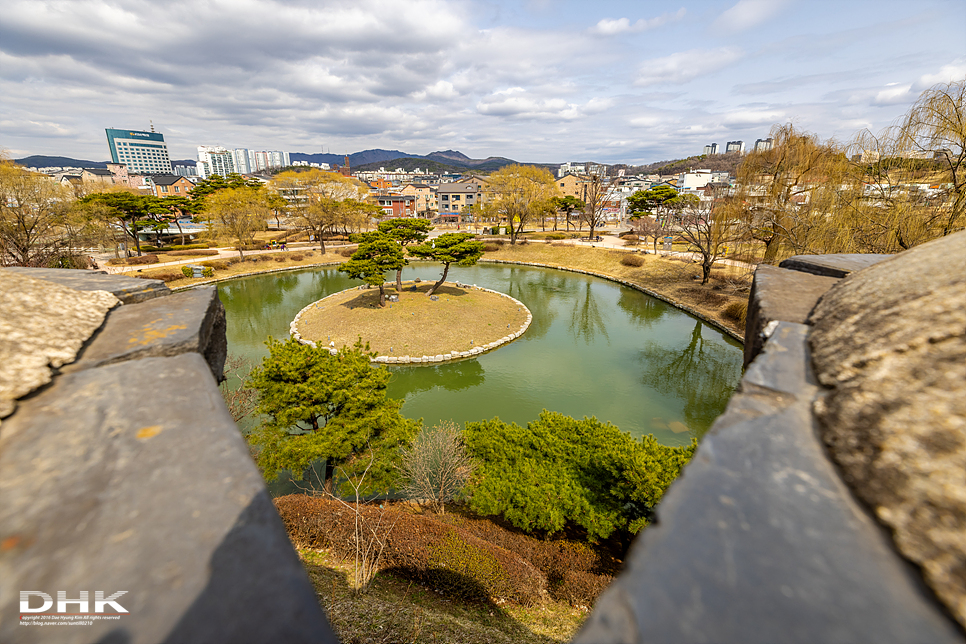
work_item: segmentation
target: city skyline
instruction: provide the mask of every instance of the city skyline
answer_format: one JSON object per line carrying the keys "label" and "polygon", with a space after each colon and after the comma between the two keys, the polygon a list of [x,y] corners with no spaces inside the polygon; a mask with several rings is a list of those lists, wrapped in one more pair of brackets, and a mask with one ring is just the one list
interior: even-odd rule
{"label": "city skyline", "polygon": [[640,163],[701,153],[706,144],[766,138],[772,125],[791,121],[802,129],[843,141],[865,126],[876,132],[903,114],[924,88],[966,77],[966,3],[943,0],[832,3],[783,0],[659,3],[622,2],[578,3],[417,0],[409,2],[363,0],[352,5],[254,0],[241,4],[176,2],[158,6],[138,1],[24,2],[9,2],[0,21],[0,144],[13,157],[42,154],[99,160],[108,156],[104,128],[148,129],[150,122],[164,135],[172,159],[195,158],[198,145],[335,154],[378,148],[421,154],[454,148],[472,157],[505,156],[524,162],[594,161]]}

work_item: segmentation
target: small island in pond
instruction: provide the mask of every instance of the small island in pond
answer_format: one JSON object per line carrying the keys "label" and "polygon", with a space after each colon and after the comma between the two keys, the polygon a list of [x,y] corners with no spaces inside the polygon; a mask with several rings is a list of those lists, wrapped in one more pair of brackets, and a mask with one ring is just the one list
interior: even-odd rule
{"label": "small island in pond", "polygon": [[477,355],[522,335],[530,323],[531,313],[522,303],[506,295],[475,286],[446,282],[430,298],[426,294],[433,287],[433,282],[403,282],[401,292],[397,292],[395,283],[384,288],[389,299],[386,307],[380,308],[380,289],[362,287],[345,290],[313,303],[301,311],[292,324],[292,333],[302,341],[337,348],[354,344],[359,337],[377,354],[379,362],[408,363],[438,362]]}

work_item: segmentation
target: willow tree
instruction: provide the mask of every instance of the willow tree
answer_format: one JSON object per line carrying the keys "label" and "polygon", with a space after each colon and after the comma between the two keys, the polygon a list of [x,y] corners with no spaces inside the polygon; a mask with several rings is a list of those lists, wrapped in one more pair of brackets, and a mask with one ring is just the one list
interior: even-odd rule
{"label": "willow tree", "polygon": [[850,223],[861,249],[870,252],[898,252],[937,237],[945,236],[963,228],[966,223],[966,109],[964,105],[966,80],[935,86],[924,92],[906,114],[876,136],[865,129],[852,140],[850,151],[865,176],[865,190],[856,200]]}
{"label": "willow tree", "polygon": [[546,209],[550,201],[559,193],[552,175],[544,168],[512,164],[504,167],[490,175],[486,190],[488,201],[488,208],[499,216],[505,218],[510,232],[511,244],[515,244],[517,238],[527,223]]}
{"label": "willow tree", "polygon": [[764,262],[775,263],[783,247],[792,253],[811,252],[834,252],[835,245],[830,239],[838,237],[835,202],[839,201],[839,187],[854,185],[854,171],[850,166],[843,151],[831,141],[823,142],[814,134],[797,131],[790,123],[772,128],[773,147],[769,150],[750,152],[737,169],[738,187],[736,197],[742,207],[733,213],[739,218],[746,235],[764,244]]}

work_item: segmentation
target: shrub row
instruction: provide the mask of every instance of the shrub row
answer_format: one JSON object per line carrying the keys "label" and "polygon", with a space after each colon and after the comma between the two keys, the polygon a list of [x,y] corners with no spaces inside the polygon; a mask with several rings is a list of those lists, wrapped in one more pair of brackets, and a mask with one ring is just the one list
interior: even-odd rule
{"label": "shrub row", "polygon": [[184,279],[185,275],[180,272],[174,271],[164,271],[166,272],[161,272],[150,275],[139,273],[134,275],[135,277],[145,279],[157,279],[166,282],[172,282],[177,280]]}
{"label": "shrub row", "polygon": [[440,518],[462,529],[479,538],[516,554],[529,562],[544,574],[547,579],[550,595],[555,599],[569,602],[574,605],[590,606],[619,570],[619,562],[611,557],[603,558],[586,544],[563,540],[543,540],[508,530],[487,519],[472,519],[451,513]]}
{"label": "shrub row", "polygon": [[217,256],[220,252],[216,250],[199,249],[195,250],[176,250],[168,251],[167,254],[171,256]]}
{"label": "shrub row", "polygon": [[[369,525],[380,525],[388,534],[380,568],[428,584],[445,593],[466,600],[504,599],[527,604],[534,602],[546,593],[546,579],[540,571],[520,556],[477,537],[458,527],[445,524],[428,516],[414,515],[391,508],[383,510],[372,505],[360,507],[360,514]],[[298,546],[330,548],[335,554],[344,558],[354,557],[355,512],[336,501],[302,495],[289,495],[275,499],[275,504],[291,539]]]}
{"label": "shrub row", "polygon": [[157,255],[152,253],[149,253],[144,255],[127,258],[126,264],[131,265],[142,265],[158,263],[159,259]]}

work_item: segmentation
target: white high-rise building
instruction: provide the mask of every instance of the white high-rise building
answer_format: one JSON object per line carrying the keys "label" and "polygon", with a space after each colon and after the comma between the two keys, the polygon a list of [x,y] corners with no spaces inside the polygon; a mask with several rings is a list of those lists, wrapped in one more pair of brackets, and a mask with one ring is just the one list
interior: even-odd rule
{"label": "white high-rise building", "polygon": [[221,146],[198,146],[198,161],[197,165],[199,178],[206,179],[216,174],[226,178],[229,174],[237,172],[234,162],[234,153]]}
{"label": "white high-rise building", "polygon": [[757,139],[754,146],[754,151],[759,152],[766,151],[771,149],[773,144],[773,139],[770,137],[766,139]]}
{"label": "white high-rise building", "polygon": [[740,141],[731,141],[727,142],[725,151],[727,153],[734,152],[738,152],[743,155],[745,151],[745,146],[744,142],[739,140]]}
{"label": "white high-rise building", "polygon": [[253,172],[253,168],[250,162],[250,156],[251,152],[247,149],[241,148],[237,148],[233,150],[233,159],[236,170],[239,174],[250,174]]}
{"label": "white high-rise building", "polygon": [[718,143],[712,143],[704,147],[704,155],[713,155],[718,154]]}

